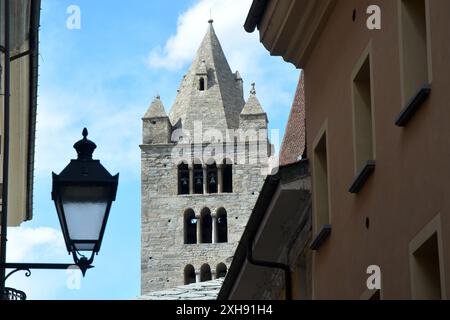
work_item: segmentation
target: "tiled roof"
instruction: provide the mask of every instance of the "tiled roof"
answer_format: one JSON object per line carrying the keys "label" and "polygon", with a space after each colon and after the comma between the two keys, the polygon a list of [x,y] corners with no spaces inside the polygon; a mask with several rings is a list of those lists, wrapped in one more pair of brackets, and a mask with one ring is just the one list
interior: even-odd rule
{"label": "tiled roof", "polygon": [[224,278],[219,278],[219,279],[175,287],[175,288],[162,291],[148,293],[137,298],[137,300],[216,300],[220,289],[222,285]]}
{"label": "tiled roof", "polygon": [[287,165],[298,161],[304,153],[306,146],[305,110],[305,99],[304,78],[303,71],[302,71],[297,88],[286,129],[280,153],[280,165]]}

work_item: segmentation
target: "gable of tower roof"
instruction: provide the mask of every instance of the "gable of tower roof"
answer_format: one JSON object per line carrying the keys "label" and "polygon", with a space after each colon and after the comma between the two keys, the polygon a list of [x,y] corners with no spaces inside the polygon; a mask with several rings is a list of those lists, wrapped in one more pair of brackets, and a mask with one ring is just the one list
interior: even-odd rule
{"label": "gable of tower roof", "polygon": [[266,114],[266,113],[262,107],[257,97],[256,96],[256,91],[253,83],[252,85],[253,87],[250,93],[249,99],[247,101],[241,113],[241,115],[259,115]]}
{"label": "gable of tower roof", "polygon": [[166,113],[162,102],[159,96],[157,96],[153,101],[145,114],[143,118],[145,119],[158,118],[167,117],[167,113]]}
{"label": "gable of tower roof", "polygon": [[208,72],[205,59],[202,59],[202,60],[199,66],[198,67],[196,74],[199,75],[207,75],[208,73]]}

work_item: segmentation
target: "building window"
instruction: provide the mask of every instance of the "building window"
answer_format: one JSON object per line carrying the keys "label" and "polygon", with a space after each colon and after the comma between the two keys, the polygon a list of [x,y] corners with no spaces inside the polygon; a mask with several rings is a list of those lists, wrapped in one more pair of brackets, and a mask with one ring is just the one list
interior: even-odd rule
{"label": "building window", "polygon": [[184,243],[187,244],[196,244],[197,242],[197,222],[196,220],[194,211],[191,209],[189,209],[185,211],[184,216]]}
{"label": "building window", "polygon": [[207,167],[207,192],[210,193],[217,193],[218,191],[218,179],[217,172],[218,172],[216,163],[213,160],[212,163],[208,164]]}
{"label": "building window", "polygon": [[196,276],[194,267],[191,265],[187,265],[184,270],[184,284],[186,285],[194,283],[196,283]]}
{"label": "building window", "polygon": [[438,300],[442,299],[441,279],[439,250],[437,233],[436,232],[424,242],[412,253],[411,270],[413,297],[414,299],[425,300]]}
{"label": "building window", "polygon": [[368,161],[375,160],[374,155],[373,130],[372,102],[371,81],[371,69],[370,54],[366,52],[363,58],[362,63],[358,65],[354,73],[353,82],[353,110],[354,132],[355,171],[357,172],[364,168]]}
{"label": "building window", "polygon": [[216,268],[216,278],[223,278],[225,277],[227,272],[227,268],[225,264],[223,263],[219,263]]}
{"label": "building window", "polygon": [[190,184],[189,177],[189,168],[187,163],[183,162],[182,163],[178,165],[178,194],[180,195],[184,195],[189,194],[189,182]]}
{"label": "building window", "polygon": [[430,81],[429,76],[428,42],[427,27],[427,17],[425,0],[401,0],[401,50],[402,54],[401,57],[403,77],[403,91],[405,104],[413,98],[423,86],[428,85]]}
{"label": "building window", "polygon": [[211,270],[209,265],[208,264],[204,264],[201,266],[200,275],[200,282],[208,281],[212,280]]}
{"label": "building window", "polygon": [[226,193],[232,193],[233,191],[233,172],[232,161],[228,159],[225,159],[223,163],[223,168],[222,172],[223,176],[223,192]]}
{"label": "building window", "polygon": [[227,213],[225,209],[221,208],[217,210],[217,215],[216,213],[217,218],[216,241],[218,243],[225,243],[228,241],[227,230]]}
{"label": "building window", "polygon": [[194,188],[194,193],[197,194],[203,194],[203,168],[201,163],[194,163]]}
{"label": "building window", "polygon": [[201,236],[200,243],[212,243],[212,219],[210,210],[208,208],[204,208],[201,213],[200,225],[201,231]]}
{"label": "building window", "polygon": [[199,81],[199,90],[201,91],[205,91],[205,82],[204,78],[200,78]]}
{"label": "building window", "polygon": [[319,137],[319,139],[315,145],[313,157],[313,167],[314,209],[315,232],[318,233],[322,226],[329,224],[330,220],[329,213],[329,199],[328,186],[327,147],[327,136],[325,130]]}

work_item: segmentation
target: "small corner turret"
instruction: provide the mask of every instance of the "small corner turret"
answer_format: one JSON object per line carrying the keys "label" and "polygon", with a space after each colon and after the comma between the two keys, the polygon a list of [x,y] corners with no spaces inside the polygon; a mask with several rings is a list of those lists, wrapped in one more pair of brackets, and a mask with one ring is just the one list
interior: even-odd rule
{"label": "small corner turret", "polygon": [[151,104],[149,108],[143,118],[143,144],[166,144],[170,143],[172,127],[168,116],[165,111],[163,104],[159,95],[157,95]]}
{"label": "small corner turret", "polygon": [[252,88],[250,92],[250,95],[240,115],[240,129],[246,130],[250,129],[259,130],[268,128],[268,120],[267,115],[256,96],[255,83],[252,83]]}

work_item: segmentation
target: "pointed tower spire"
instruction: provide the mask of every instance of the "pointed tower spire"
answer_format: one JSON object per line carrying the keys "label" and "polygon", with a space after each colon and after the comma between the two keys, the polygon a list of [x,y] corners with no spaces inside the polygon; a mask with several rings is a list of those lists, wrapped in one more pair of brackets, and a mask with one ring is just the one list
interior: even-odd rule
{"label": "pointed tower spire", "polygon": [[250,95],[240,115],[240,128],[245,130],[252,129],[256,130],[267,129],[268,121],[267,115],[256,96],[256,92],[255,83],[252,83],[252,87],[250,91]]}
{"label": "pointed tower spire", "polygon": [[226,58],[216,34],[213,25],[213,20],[210,18],[207,31],[198,49],[192,64],[182,82],[179,88],[177,96],[170,112],[170,119],[173,127],[180,128],[192,133],[194,128],[194,122],[200,121],[204,130],[213,129],[217,129],[224,132],[227,129],[237,129],[239,126],[239,115],[245,103],[240,85],[241,79],[236,80],[236,74],[232,72]]}
{"label": "pointed tower spire", "polygon": [[159,95],[157,95],[154,99],[149,108],[144,116],[144,119],[159,118],[167,117],[167,113],[166,113],[162,102]]}
{"label": "pointed tower spire", "polygon": [[256,92],[255,83],[252,83],[252,88],[250,92],[250,96],[241,113],[241,115],[257,115],[266,114],[256,96]]}

